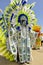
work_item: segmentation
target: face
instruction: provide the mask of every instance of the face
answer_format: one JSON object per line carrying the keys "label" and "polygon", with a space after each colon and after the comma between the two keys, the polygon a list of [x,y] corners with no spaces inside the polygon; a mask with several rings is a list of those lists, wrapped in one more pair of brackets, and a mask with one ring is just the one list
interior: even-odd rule
{"label": "face", "polygon": [[27,20],[25,16],[22,16],[21,19],[21,23],[22,25],[26,25],[26,22]]}
{"label": "face", "polygon": [[21,14],[19,17],[19,21],[21,25],[26,26],[27,22],[28,24],[28,19],[26,15],[25,14]]}

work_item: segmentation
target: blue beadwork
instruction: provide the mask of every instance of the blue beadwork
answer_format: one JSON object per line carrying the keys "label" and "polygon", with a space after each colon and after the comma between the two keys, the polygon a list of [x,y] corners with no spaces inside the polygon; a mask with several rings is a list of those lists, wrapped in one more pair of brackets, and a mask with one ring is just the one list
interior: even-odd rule
{"label": "blue beadwork", "polygon": [[16,28],[19,32],[21,30],[20,27],[21,26],[17,26]]}
{"label": "blue beadwork", "polygon": [[29,27],[28,29],[30,32],[31,28],[31,27]]}
{"label": "blue beadwork", "polygon": [[10,19],[11,22],[14,15],[12,12],[12,15]]}
{"label": "blue beadwork", "polygon": [[22,0],[22,5],[25,5],[27,3],[26,0]]}

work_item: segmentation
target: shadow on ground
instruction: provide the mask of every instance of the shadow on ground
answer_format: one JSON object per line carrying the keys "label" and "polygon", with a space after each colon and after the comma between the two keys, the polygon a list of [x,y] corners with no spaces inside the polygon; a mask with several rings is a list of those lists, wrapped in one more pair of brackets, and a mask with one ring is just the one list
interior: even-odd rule
{"label": "shadow on ground", "polygon": [[10,61],[5,59],[5,58],[0,56],[0,65],[21,65],[21,64],[14,62],[10,62]]}

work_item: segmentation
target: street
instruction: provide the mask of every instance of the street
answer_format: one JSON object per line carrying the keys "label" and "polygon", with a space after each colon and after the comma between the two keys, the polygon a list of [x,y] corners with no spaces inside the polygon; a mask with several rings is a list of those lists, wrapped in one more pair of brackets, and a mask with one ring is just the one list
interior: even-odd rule
{"label": "street", "polygon": [[[43,48],[42,46],[40,50],[32,50],[32,54],[33,60],[29,63],[31,64],[26,64],[26,63],[22,65],[42,65],[43,65]],[[21,65],[21,64],[15,62],[11,62],[0,56],[0,65]]]}

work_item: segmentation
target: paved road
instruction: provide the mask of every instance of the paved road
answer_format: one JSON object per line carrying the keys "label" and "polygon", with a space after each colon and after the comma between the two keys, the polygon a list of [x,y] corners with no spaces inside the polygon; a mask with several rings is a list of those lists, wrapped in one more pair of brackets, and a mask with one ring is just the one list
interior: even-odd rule
{"label": "paved road", "polygon": [[[40,49],[42,50],[32,50],[32,54],[33,58],[32,62],[29,64],[23,64],[26,65],[43,65],[43,48]],[[4,58],[0,56],[0,65],[22,65],[17,63],[14,62],[10,62]]]}

